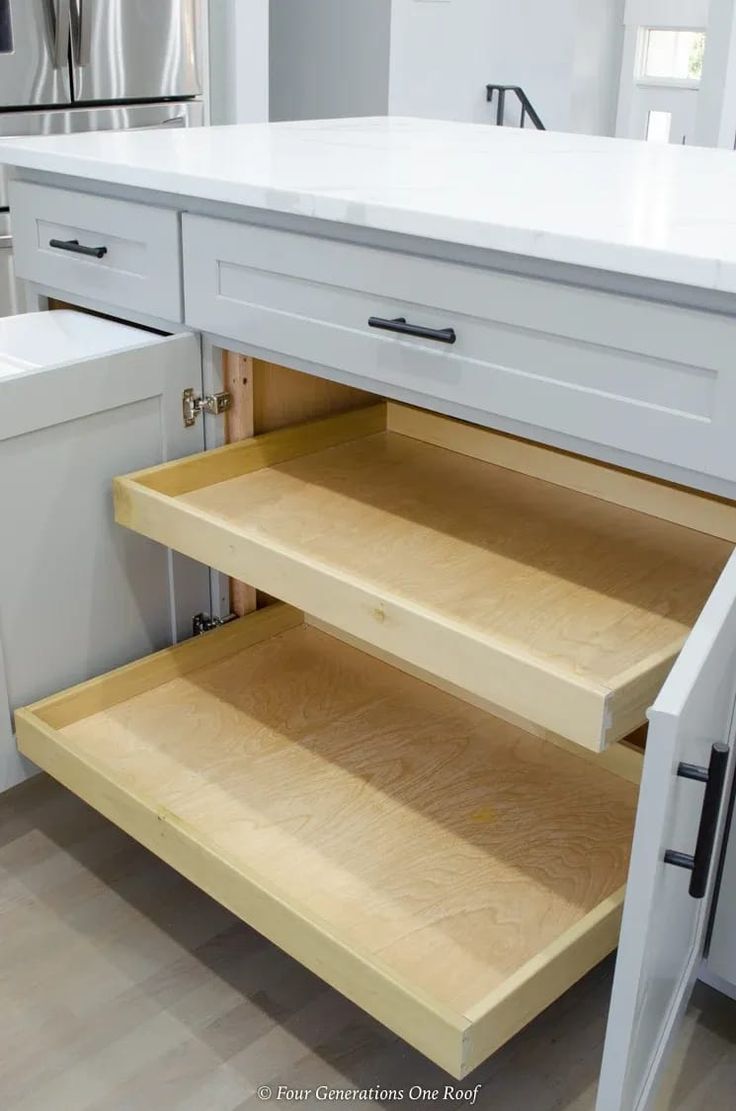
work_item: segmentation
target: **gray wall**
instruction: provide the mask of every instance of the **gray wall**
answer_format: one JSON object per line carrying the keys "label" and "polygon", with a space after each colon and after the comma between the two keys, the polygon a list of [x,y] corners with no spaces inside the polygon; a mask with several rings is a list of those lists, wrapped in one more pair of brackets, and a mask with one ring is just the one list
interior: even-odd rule
{"label": "gray wall", "polygon": [[211,123],[216,124],[263,122],[268,120],[268,103],[269,61],[268,52],[269,14],[269,0],[209,0],[210,37],[210,89]]}
{"label": "gray wall", "polygon": [[313,119],[387,114],[388,104],[391,0],[270,0],[270,120]]}
{"label": "gray wall", "polygon": [[420,116],[489,123],[492,115],[484,93],[487,82],[522,85],[549,129],[598,134],[613,134],[623,31],[624,0],[482,0],[456,0],[452,3],[419,3],[415,0],[393,0],[389,113],[400,116]]}

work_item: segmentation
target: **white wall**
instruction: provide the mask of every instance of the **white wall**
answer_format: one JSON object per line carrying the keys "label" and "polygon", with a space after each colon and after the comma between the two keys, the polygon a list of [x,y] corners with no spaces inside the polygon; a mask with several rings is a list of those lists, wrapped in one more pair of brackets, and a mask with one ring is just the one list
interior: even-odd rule
{"label": "white wall", "polygon": [[613,135],[615,131],[624,30],[624,0],[576,0],[576,9],[573,13],[577,28],[573,82],[570,91],[570,130],[583,133]]}
{"label": "white wall", "polygon": [[520,84],[526,89],[548,128],[612,134],[618,86],[623,0],[465,0],[270,0],[210,0],[212,123],[281,119],[389,113],[488,122],[491,118],[484,87],[489,82]]}
{"label": "white wall", "polygon": [[736,146],[736,6],[733,0],[710,0],[707,22],[708,29],[701,82],[698,98],[694,142],[699,145],[724,147],[732,149]]}
{"label": "white wall", "polygon": [[330,118],[386,114],[388,109],[388,79],[391,0],[271,0],[270,25],[270,119],[275,120]]}
{"label": "white wall", "polygon": [[210,0],[210,62],[211,120],[213,124],[257,122],[268,120],[269,114],[269,0]]}
{"label": "white wall", "polygon": [[389,106],[390,113],[486,122],[491,118],[485,98],[485,85],[490,82],[523,86],[548,128],[611,133],[614,121],[623,18],[623,0],[493,0],[445,0],[441,3],[418,0],[393,0]]}

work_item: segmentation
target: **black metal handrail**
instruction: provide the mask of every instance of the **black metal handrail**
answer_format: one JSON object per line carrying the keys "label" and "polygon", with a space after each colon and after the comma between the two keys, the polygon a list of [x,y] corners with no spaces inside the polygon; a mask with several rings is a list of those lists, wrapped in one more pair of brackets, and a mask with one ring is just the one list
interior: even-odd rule
{"label": "black metal handrail", "polygon": [[522,87],[511,85],[488,84],[486,88],[487,92],[487,100],[490,104],[497,94],[496,117],[497,126],[503,126],[505,122],[506,102],[506,93],[513,93],[517,98],[521,107],[519,127],[524,128],[527,115],[538,130],[546,130],[545,126]]}

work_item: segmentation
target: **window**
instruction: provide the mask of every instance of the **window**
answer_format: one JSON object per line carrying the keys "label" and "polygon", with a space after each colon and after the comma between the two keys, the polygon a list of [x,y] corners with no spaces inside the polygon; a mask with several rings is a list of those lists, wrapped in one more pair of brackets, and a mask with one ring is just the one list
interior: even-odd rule
{"label": "window", "polygon": [[697,30],[674,30],[643,28],[640,77],[645,80],[658,80],[693,83],[699,82],[701,76],[706,38],[705,32]]}
{"label": "window", "polygon": [[672,123],[672,113],[666,111],[656,110],[651,110],[648,112],[646,136],[647,142],[665,143],[669,143]]}

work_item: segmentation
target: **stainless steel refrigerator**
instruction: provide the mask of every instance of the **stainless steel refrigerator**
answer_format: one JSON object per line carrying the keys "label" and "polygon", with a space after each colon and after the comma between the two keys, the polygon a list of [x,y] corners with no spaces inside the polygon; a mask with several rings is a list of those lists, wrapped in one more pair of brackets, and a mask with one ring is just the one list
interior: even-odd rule
{"label": "stainless steel refrigerator", "polygon": [[[197,126],[204,122],[202,66],[204,0],[0,0],[0,135],[54,134],[96,130]],[[12,261],[12,237],[4,177],[0,166],[0,317],[16,311]]]}

